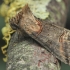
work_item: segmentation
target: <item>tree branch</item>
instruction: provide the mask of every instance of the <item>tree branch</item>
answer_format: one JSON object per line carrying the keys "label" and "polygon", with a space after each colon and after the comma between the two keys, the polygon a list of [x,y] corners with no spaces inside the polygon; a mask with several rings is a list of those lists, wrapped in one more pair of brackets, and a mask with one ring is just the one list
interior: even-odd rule
{"label": "tree branch", "polygon": [[[11,40],[9,44],[8,51],[8,57],[7,66],[7,70],[41,70],[39,69],[44,70],[60,70],[60,66],[59,61],[54,57],[56,56],[54,56],[44,48],[43,47],[43,46],[38,43],[26,34],[23,34],[20,30],[18,31],[17,29],[16,33],[13,34]],[[51,1],[47,7],[47,8],[50,13],[50,14],[49,18],[48,18],[44,20],[39,20],[45,24],[47,23],[48,24],[52,24],[56,25],[54,24],[61,26],[65,26],[66,16],[67,16],[66,11],[66,4],[64,4],[64,2],[66,3],[65,0],[61,1],[62,2],[58,2],[55,0],[51,0]],[[53,32],[49,32],[52,33],[54,34],[54,30]],[[52,27],[51,25],[50,28]]]}

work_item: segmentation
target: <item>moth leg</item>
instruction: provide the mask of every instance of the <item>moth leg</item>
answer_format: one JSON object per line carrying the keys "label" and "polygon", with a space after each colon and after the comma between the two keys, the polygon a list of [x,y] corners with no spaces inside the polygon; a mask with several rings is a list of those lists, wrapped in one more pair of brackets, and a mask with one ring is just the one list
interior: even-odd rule
{"label": "moth leg", "polygon": [[37,36],[38,35],[42,32],[43,27],[40,21],[39,20],[35,20],[37,21],[37,25],[41,26],[40,27],[40,31],[39,29]]}

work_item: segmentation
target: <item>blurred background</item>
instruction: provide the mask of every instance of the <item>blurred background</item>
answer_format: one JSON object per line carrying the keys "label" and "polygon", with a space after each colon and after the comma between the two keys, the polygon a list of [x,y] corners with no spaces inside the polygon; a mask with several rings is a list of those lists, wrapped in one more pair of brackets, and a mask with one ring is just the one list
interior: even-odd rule
{"label": "blurred background", "polygon": [[[1,59],[5,56],[2,54],[1,47],[1,46],[5,45],[5,43],[2,39],[3,36],[1,32],[2,27],[5,26],[4,18],[1,16],[0,17],[0,70],[6,70],[6,63]],[[65,28],[70,29],[70,6],[69,9],[67,20]],[[61,63],[61,70],[70,70],[70,66],[63,63]],[[0,4],[1,4],[3,0],[0,0]]]}
{"label": "blurred background", "polygon": [[[3,36],[2,35],[1,30],[3,26],[5,26],[4,18],[1,16],[0,17],[0,70],[6,70],[6,64],[3,60],[2,58],[4,57],[4,56],[1,51],[1,45],[2,47],[5,43],[2,39]],[[0,5],[2,2],[2,0],[0,0]]]}

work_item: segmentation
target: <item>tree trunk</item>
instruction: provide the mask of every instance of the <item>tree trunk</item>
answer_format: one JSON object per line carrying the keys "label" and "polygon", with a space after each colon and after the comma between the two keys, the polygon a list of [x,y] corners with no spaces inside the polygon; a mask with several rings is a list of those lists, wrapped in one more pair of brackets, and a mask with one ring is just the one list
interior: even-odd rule
{"label": "tree trunk", "polygon": [[[54,56],[49,52],[45,49],[42,47],[44,46],[42,46],[30,37],[28,35],[26,36],[22,36],[25,35],[21,33],[21,34],[17,31],[13,34],[8,47],[8,58],[6,70],[60,70],[60,62],[59,60],[54,57],[56,56]],[[51,0],[51,1],[47,7],[47,8],[50,13],[50,18],[48,18],[45,20],[40,20],[44,22],[42,23],[46,23],[46,22],[50,24],[55,24],[61,26],[63,26],[64,28],[66,19],[67,14],[66,13],[67,9],[68,5],[67,7],[68,0],[61,0],[61,2],[57,2],[57,0]]]}

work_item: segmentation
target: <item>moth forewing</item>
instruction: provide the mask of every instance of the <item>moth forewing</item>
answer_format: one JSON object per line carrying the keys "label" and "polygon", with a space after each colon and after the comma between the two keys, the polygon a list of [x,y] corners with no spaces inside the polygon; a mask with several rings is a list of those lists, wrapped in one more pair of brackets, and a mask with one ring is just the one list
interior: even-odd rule
{"label": "moth forewing", "polygon": [[[36,40],[38,42],[46,49],[54,55],[57,57],[55,58],[57,58],[63,62],[67,64],[70,64],[70,40],[69,39],[70,35],[70,31],[61,27],[60,27],[53,25],[49,24],[45,24],[45,26],[44,26],[42,31],[38,36],[36,32],[34,33],[33,31],[33,33],[28,36],[30,36]],[[42,25],[44,24],[43,22]]]}

